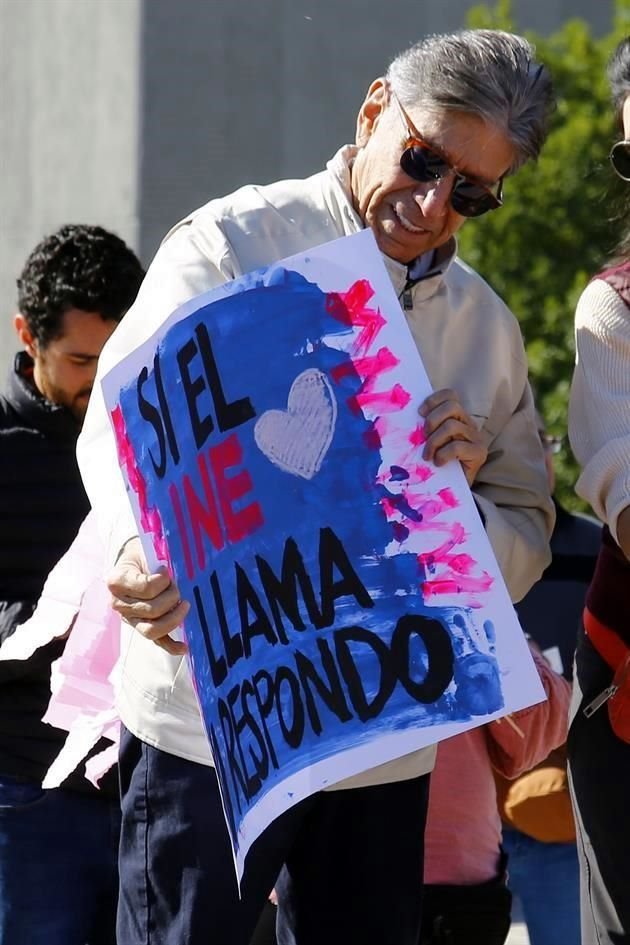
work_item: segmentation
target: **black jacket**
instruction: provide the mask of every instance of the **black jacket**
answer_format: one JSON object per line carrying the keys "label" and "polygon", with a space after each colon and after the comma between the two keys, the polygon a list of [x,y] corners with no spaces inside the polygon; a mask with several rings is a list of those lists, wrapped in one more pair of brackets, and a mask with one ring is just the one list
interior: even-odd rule
{"label": "black jacket", "polygon": [[523,628],[543,650],[555,647],[559,650],[563,673],[569,680],[572,676],[573,658],[587,590],[593,575],[601,539],[602,525],[590,517],[570,513],[555,501],[557,518],[551,541],[552,561],[540,580],[515,608]]}
{"label": "black jacket", "polygon": [[[5,393],[0,396],[0,644],[31,616],[49,572],[69,547],[89,509],[75,455],[79,427],[71,412],[44,399],[32,383],[32,360],[22,351],[16,358]],[[0,662],[0,773],[40,782],[68,735],[40,721],[50,698],[50,666],[63,653],[64,641],[56,641],[37,651],[28,661]],[[94,790],[79,769],[63,786],[89,792]],[[110,795],[116,782],[113,776],[104,787]]]}

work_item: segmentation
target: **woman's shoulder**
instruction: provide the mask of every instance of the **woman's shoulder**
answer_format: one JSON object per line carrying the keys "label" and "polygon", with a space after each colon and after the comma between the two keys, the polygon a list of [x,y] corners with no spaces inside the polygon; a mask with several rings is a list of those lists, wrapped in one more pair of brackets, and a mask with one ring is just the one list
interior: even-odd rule
{"label": "woman's shoulder", "polygon": [[606,268],[595,276],[592,282],[602,282],[611,287],[627,306],[630,307],[630,259],[621,263]]}
{"label": "woman's shoulder", "polygon": [[624,333],[630,330],[630,262],[622,265],[604,270],[593,277],[581,294],[576,310],[576,328],[588,327],[598,335],[600,331],[617,333],[621,329]]}

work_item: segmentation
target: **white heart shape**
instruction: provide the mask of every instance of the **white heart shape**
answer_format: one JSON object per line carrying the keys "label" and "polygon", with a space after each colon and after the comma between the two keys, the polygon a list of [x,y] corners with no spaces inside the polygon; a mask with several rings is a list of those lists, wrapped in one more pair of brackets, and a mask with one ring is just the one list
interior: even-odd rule
{"label": "white heart shape", "polygon": [[292,384],[288,398],[286,411],[271,409],[260,416],[254,427],[254,436],[258,448],[276,466],[291,474],[310,480],[318,473],[333,438],[337,415],[337,405],[333,389],[326,375],[317,369],[308,369],[299,375]]}

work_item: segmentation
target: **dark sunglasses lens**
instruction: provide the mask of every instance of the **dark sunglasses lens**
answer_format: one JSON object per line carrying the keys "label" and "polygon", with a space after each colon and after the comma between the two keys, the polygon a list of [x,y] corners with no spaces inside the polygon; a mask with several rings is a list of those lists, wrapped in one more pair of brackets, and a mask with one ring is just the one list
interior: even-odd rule
{"label": "dark sunglasses lens", "polygon": [[467,217],[477,217],[500,206],[500,201],[489,191],[471,182],[458,182],[454,188],[451,197],[451,203],[454,210],[461,215]]}
{"label": "dark sunglasses lens", "polygon": [[440,156],[428,149],[417,146],[411,146],[404,150],[400,159],[400,165],[403,171],[412,179],[422,182],[437,179],[448,171],[448,166]]}
{"label": "dark sunglasses lens", "polygon": [[[449,166],[440,155],[427,148],[412,145],[404,150],[400,159],[400,165],[402,169],[408,176],[417,181],[422,182],[439,179],[450,171]],[[500,206],[500,201],[489,191],[471,181],[458,181],[455,186],[451,195],[451,203],[454,210],[462,216],[471,217],[479,216]]]}
{"label": "dark sunglasses lens", "polygon": [[626,141],[620,141],[614,145],[610,153],[610,160],[613,168],[619,177],[626,181],[630,181],[630,142]]}

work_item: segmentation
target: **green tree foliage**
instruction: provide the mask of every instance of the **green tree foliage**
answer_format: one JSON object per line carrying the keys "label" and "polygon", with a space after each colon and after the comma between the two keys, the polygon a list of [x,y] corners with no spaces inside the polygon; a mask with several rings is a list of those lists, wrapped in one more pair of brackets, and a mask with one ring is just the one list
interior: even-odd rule
{"label": "green tree foliage", "polygon": [[[526,166],[504,184],[505,207],[466,225],[461,234],[460,255],[489,282],[505,300],[520,321],[528,353],[532,383],[550,432],[566,436],[568,396],[574,358],[573,319],[577,298],[591,276],[611,258],[623,224],[623,187],[610,170],[607,155],[619,132],[614,127],[605,72],[607,61],[617,42],[630,31],[630,0],[618,0],[613,31],[603,38],[594,38],[588,24],[574,18],[549,37],[527,34],[536,47],[538,60],[544,62],[552,73],[558,101],[551,132],[538,163]],[[557,463],[558,495],[571,508],[581,507],[573,489],[578,472],[566,439]],[[470,12],[470,26],[514,30],[509,0],[502,0],[493,8],[478,6]]]}

